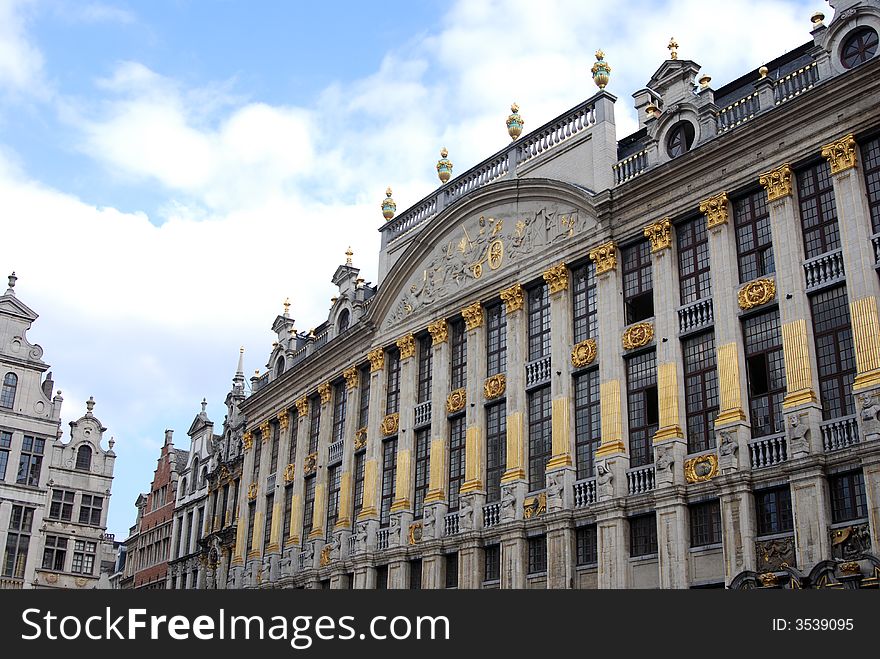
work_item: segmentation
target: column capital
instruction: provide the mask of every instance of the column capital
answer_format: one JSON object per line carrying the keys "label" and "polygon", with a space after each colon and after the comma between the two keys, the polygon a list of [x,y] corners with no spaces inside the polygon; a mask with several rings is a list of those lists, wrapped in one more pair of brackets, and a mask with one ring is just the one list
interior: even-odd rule
{"label": "column capital", "polygon": [[569,274],[565,263],[562,262],[554,266],[543,272],[543,278],[548,285],[549,293],[553,295],[568,289],[569,279]]}
{"label": "column capital", "polygon": [[823,146],[820,154],[828,160],[832,174],[837,174],[857,167],[857,150],[854,135],[851,133],[838,140],[830,143]]}
{"label": "column capital", "polygon": [[309,407],[309,402],[307,396],[303,396],[295,402],[299,417],[304,417],[308,415]]}
{"label": "column capital", "polygon": [[502,301],[505,305],[505,312],[509,315],[513,312],[521,310],[524,305],[524,293],[521,284],[517,283],[512,286],[501,291],[500,296]]}
{"label": "column capital", "polygon": [[400,359],[403,360],[413,357],[415,354],[415,340],[413,334],[409,334],[397,340],[396,343],[400,353]]}
{"label": "column capital", "polygon": [[368,353],[368,359],[370,363],[371,372],[376,372],[384,368],[385,355],[384,348],[380,347],[373,350]]}
{"label": "column capital", "polygon": [[727,192],[722,192],[705,200],[700,203],[699,209],[706,217],[708,230],[728,223],[729,216],[729,202]]}
{"label": "column capital", "polygon": [[432,339],[432,347],[447,342],[448,338],[448,324],[446,319],[440,319],[428,325],[427,329]]}
{"label": "column capital", "polygon": [[787,197],[792,196],[792,183],[793,173],[789,163],[786,163],[775,169],[767,172],[759,176],[759,183],[766,189],[768,202]]}
{"label": "column capital", "polygon": [[473,330],[483,325],[483,311],[480,302],[478,301],[463,308],[461,312],[464,319],[465,320],[466,330]]}
{"label": "column capital", "polygon": [[331,396],[331,386],[329,382],[325,382],[319,386],[317,390],[320,397],[320,401],[322,405],[330,402]]}
{"label": "column capital", "polygon": [[671,248],[671,221],[668,217],[660,220],[647,226],[643,229],[643,234],[651,241],[651,253],[658,253]]}
{"label": "column capital", "polygon": [[617,247],[614,241],[609,241],[597,247],[589,252],[589,257],[595,264],[597,276],[598,275],[614,270],[617,264],[617,255],[616,253]]}
{"label": "column capital", "polygon": [[287,430],[289,426],[289,411],[286,407],[276,414],[277,419],[279,424],[279,427],[282,432]]}
{"label": "column capital", "polygon": [[343,371],[343,376],[345,380],[347,389],[351,390],[357,388],[359,384],[359,377],[358,370],[356,366],[353,365]]}

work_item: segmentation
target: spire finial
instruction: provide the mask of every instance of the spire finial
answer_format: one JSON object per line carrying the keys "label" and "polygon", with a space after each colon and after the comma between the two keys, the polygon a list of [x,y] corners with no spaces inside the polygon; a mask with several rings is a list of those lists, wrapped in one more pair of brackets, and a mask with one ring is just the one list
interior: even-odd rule
{"label": "spire finial", "polygon": [[345,253],[346,257],[346,266],[352,267],[352,262],[353,252],[351,246],[349,246]]}
{"label": "spire finial", "polygon": [[600,49],[595,52],[596,61],[591,69],[593,80],[600,90],[604,90],[610,80],[611,66],[605,60],[605,53]]}
{"label": "spire finial", "polygon": [[392,198],[392,190],[390,186],[386,190],[386,199],[382,200],[381,208],[383,216],[388,222],[393,218],[397,208],[396,203]]}
{"label": "spire finial", "polygon": [[522,133],[524,122],[522,118],[519,114],[519,108],[518,104],[514,102],[510,107],[511,113],[507,119],[506,123],[508,130],[508,132],[512,140],[516,140]]}
{"label": "spire finial", "polygon": [[15,295],[14,289],[17,279],[15,272],[13,271],[8,278],[8,289],[5,294],[8,295]]}
{"label": "spire finial", "polygon": [[441,159],[437,163],[436,167],[441,183],[445,184],[450,179],[453,167],[453,163],[447,158],[448,154],[448,151],[444,146],[440,152]]}
{"label": "spire finial", "polygon": [[238,363],[236,373],[236,377],[239,377],[244,378],[243,365],[244,346],[240,346],[240,351]]}
{"label": "spire finial", "polygon": [[87,411],[87,415],[91,415],[93,409],[95,405],[95,401],[91,395],[90,397],[86,403]]}
{"label": "spire finial", "polygon": [[206,398],[203,397],[203,398],[201,402],[201,410],[202,414],[205,414],[207,405]]}
{"label": "spire finial", "polygon": [[289,311],[291,304],[289,298],[290,297],[286,297],[283,303],[284,311],[284,317],[289,316]]}
{"label": "spire finial", "polygon": [[667,47],[670,52],[670,60],[678,60],[678,54],[677,50],[679,46],[674,37],[671,37],[669,43]]}

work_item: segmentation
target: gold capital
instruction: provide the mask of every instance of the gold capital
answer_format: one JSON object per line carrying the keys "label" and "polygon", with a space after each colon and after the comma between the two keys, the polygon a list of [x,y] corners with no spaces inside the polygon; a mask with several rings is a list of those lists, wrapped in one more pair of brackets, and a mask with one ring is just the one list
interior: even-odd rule
{"label": "gold capital", "polygon": [[479,301],[472,304],[462,309],[462,315],[465,321],[466,329],[471,330],[480,327],[483,322],[483,312]]}
{"label": "gold capital", "polygon": [[432,345],[435,346],[444,343],[448,340],[448,322],[444,319],[440,319],[428,325],[427,329],[432,339]]}
{"label": "gold capital", "polygon": [[786,163],[776,169],[767,172],[761,175],[759,179],[760,184],[766,189],[768,203],[792,195],[792,170],[790,164]]}
{"label": "gold capital", "polygon": [[396,344],[399,350],[401,360],[407,359],[413,357],[415,354],[415,340],[413,334],[409,334],[396,341]]}
{"label": "gold capital", "polygon": [[285,408],[277,413],[276,417],[279,423],[280,431],[286,431],[289,426],[289,410]]}
{"label": "gold capital", "polygon": [[616,245],[612,240],[597,247],[589,252],[589,257],[595,264],[596,270],[596,274],[600,275],[604,273],[615,269],[617,264]]}
{"label": "gold capital", "polygon": [[711,229],[715,227],[728,223],[729,214],[728,210],[729,206],[728,196],[726,192],[722,192],[701,202],[699,208],[700,212],[706,216],[707,222],[707,228]]}
{"label": "gold capital", "polygon": [[373,350],[368,353],[368,358],[371,368],[371,372],[375,372],[381,370],[384,366],[384,360],[385,354],[384,349],[380,347]]}
{"label": "gold capital", "polygon": [[299,417],[304,417],[308,415],[309,406],[309,402],[307,396],[302,396],[300,399],[296,400],[295,405],[297,409]]}
{"label": "gold capital", "polygon": [[358,380],[359,382],[358,371],[355,366],[351,366],[343,371],[343,376],[345,380],[347,389],[354,389],[358,387]]}
{"label": "gold capital", "polygon": [[568,288],[569,278],[568,270],[564,262],[554,266],[543,272],[543,277],[549,288],[549,293],[552,295],[563,291]]}
{"label": "gold capital", "polygon": [[644,236],[649,238],[652,247],[651,252],[655,253],[671,247],[671,223],[669,218],[664,218],[656,222],[645,227],[643,231]]}
{"label": "gold capital", "polygon": [[500,296],[502,301],[505,305],[505,309],[507,314],[517,311],[523,308],[524,304],[524,293],[521,285],[518,282],[509,288],[502,290]]}
{"label": "gold capital", "polygon": [[319,394],[320,398],[321,404],[325,404],[330,402],[331,396],[331,385],[327,382],[320,385],[317,390]]}
{"label": "gold capital", "polygon": [[830,165],[831,173],[836,174],[857,167],[857,152],[855,139],[853,134],[849,134],[834,142],[829,143],[822,147],[821,155],[827,159]]}

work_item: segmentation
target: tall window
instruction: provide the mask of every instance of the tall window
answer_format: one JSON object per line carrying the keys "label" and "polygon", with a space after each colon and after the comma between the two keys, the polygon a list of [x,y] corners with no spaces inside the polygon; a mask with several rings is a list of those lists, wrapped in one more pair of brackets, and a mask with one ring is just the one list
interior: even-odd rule
{"label": "tall window", "polygon": [[262,437],[258,436],[253,442],[254,458],[252,474],[252,480],[257,481],[259,476],[262,450]]}
{"label": "tall window", "polygon": [[413,498],[414,514],[414,518],[421,518],[423,514],[423,506],[429,483],[430,439],[429,434],[431,428],[423,428],[415,432],[415,477]]}
{"label": "tall window", "polygon": [[52,497],[49,514],[48,518],[64,521],[71,521],[72,519],[75,491],[52,489]]}
{"label": "tall window", "polygon": [[862,471],[858,470],[834,475],[829,477],[829,487],[831,498],[832,523],[848,522],[867,518],[867,510],[866,495]]}
{"label": "tall window", "polygon": [[577,565],[590,565],[598,563],[598,536],[596,523],[576,528],[576,559]]}
{"label": "tall window", "polygon": [[41,469],[45,443],[45,439],[25,435],[23,439],[20,457],[17,479],[16,483],[36,487],[39,483]]}
{"label": "tall window", "polygon": [[708,234],[704,217],[698,216],[676,226],[676,233],[681,303],[683,305],[711,297],[711,282]]}
{"label": "tall window", "polygon": [[848,300],[845,286],[839,286],[832,289],[822,291],[810,297],[817,361],[819,386],[824,419],[829,419],[854,414],[852,390],[856,369],[852,330],[850,319]]}
{"label": "tall window", "polygon": [[579,343],[590,338],[596,339],[598,332],[597,292],[595,274],[595,264],[590,262],[573,270],[572,275],[573,333],[574,337],[574,343]]}
{"label": "tall window", "polygon": [[749,399],[752,437],[757,437],[783,432],[782,402],[786,385],[778,309],[774,309],[742,320],[748,381]]}
{"label": "tall window", "polygon": [[501,497],[501,479],[506,466],[506,405],[503,401],[486,407],[486,423],[487,427],[486,436],[486,474],[487,502],[499,501]]}
{"label": "tall window", "polygon": [[274,492],[266,496],[266,507],[262,551],[266,553],[271,541],[271,530],[273,522],[274,510]]}
{"label": "tall window", "polygon": [[385,527],[389,526],[390,522],[390,511],[393,500],[396,474],[397,448],[397,437],[383,441],[382,454],[383,466],[381,495],[380,518],[380,526]]}
{"label": "tall window", "polygon": [[92,451],[88,445],[81,445],[77,451],[75,465],[75,469],[80,470],[88,471],[91,469]]}
{"label": "tall window", "polygon": [[9,454],[9,450],[11,447],[12,433],[7,431],[0,431],[0,482],[5,480],[6,469],[8,462]]}
{"label": "tall window", "polygon": [[186,517],[186,531],[185,538],[186,536],[185,546],[180,555],[187,554],[193,551],[192,540],[192,536],[194,515],[192,511],[189,511]]}
{"label": "tall window", "polygon": [[190,492],[194,492],[198,487],[198,474],[199,462],[198,457],[195,457],[192,464],[191,471],[191,477]]}
{"label": "tall window", "polygon": [[722,532],[720,510],[720,505],[718,499],[689,506],[691,547],[700,547],[718,544],[722,543]]}
{"label": "tall window", "polygon": [[383,590],[388,589],[388,577],[389,573],[388,569],[388,565],[380,565],[376,567],[376,589]]}
{"label": "tall window", "polygon": [[450,360],[451,365],[450,370],[450,385],[453,390],[466,387],[466,373],[467,351],[465,327],[464,321],[460,319],[450,323],[450,349],[451,353]]}
{"label": "tall window", "polygon": [[460,497],[459,492],[464,480],[465,456],[465,416],[462,414],[451,419],[449,423],[449,464],[448,485],[449,489],[448,498],[450,512],[459,509]]}
{"label": "tall window", "polygon": [[328,475],[327,514],[326,529],[328,534],[332,534],[334,528],[339,517],[339,507],[341,483],[342,465],[337,465],[329,468]]}
{"label": "tall window", "polygon": [[363,507],[364,484],[365,472],[365,451],[360,451],[354,455],[354,488],[353,486],[354,519],[356,519]]}
{"label": "tall window", "polygon": [[861,145],[862,159],[866,190],[873,232],[876,233],[880,232],[880,135]]}
{"label": "tall window", "polygon": [[333,389],[334,403],[332,433],[332,442],[341,441],[344,437],[345,421],[347,397],[345,381],[336,384]]}
{"label": "tall window", "polygon": [[340,312],[338,320],[338,334],[342,334],[344,332],[349,328],[350,324],[350,313],[346,308]]}
{"label": "tall window", "polygon": [[772,236],[766,194],[765,190],[756,190],[749,195],[733,199],[733,211],[738,261],[739,281],[743,283],[775,272],[775,268],[772,245]]}
{"label": "tall window", "polygon": [[527,574],[531,576],[547,572],[547,548],[546,535],[541,535],[533,536],[528,538],[527,545],[528,554],[527,559]]}
{"label": "tall window", "polygon": [[400,394],[400,356],[399,351],[395,350],[390,350],[387,354],[387,373],[386,396],[386,414],[391,414],[399,412]]}
{"label": "tall window", "polygon": [[656,554],[658,550],[657,537],[656,516],[654,512],[630,518],[630,557],[636,557]]}
{"label": "tall window", "polygon": [[656,371],[655,354],[652,350],[626,359],[628,397],[629,442],[630,454],[630,463],[633,468],[653,463],[652,441],[659,424],[659,416]]}
{"label": "tall window", "polygon": [[682,341],[685,387],[685,403],[687,423],[688,453],[694,453],[707,450],[715,447],[714,421],[719,409],[718,388],[714,335],[711,331]]}
{"label": "tall window", "polygon": [[93,575],[97,550],[97,543],[88,541],[78,540],[74,540],[74,551],[71,569],[71,572],[86,575]]}
{"label": "tall window", "polygon": [[431,400],[432,388],[432,340],[430,334],[421,336],[418,340],[418,403],[425,403]]}
{"label": "tall window", "polygon": [[422,560],[420,559],[409,561],[409,579],[410,577],[409,589],[416,590],[421,589],[422,573]]}
{"label": "tall window", "polygon": [[292,483],[284,488],[284,499],[282,525],[281,531],[282,547],[284,543],[284,539],[288,537],[291,532],[290,528],[292,516],[292,507],[293,485]]}
{"label": "tall window", "polygon": [[551,456],[552,448],[551,426],[552,422],[551,413],[550,387],[546,386],[528,393],[529,449],[529,491],[535,491],[545,489],[545,473],[547,463]]}
{"label": "tall window", "polygon": [[486,339],[487,361],[487,377],[506,372],[506,313],[503,304],[495,304],[486,308]]}
{"label": "tall window", "polygon": [[0,391],[0,408],[5,408],[10,409],[13,407],[17,386],[18,379],[16,374],[9,372],[4,377],[2,388]]}
{"label": "tall window", "polygon": [[458,552],[445,554],[445,588],[450,589],[454,589],[458,587]]}
{"label": "tall window", "polygon": [[303,515],[303,524],[301,538],[305,541],[312,529],[314,518],[314,511],[316,484],[316,476],[313,475],[305,479],[305,489]]}
{"label": "tall window", "polygon": [[549,294],[547,284],[543,283],[528,290],[528,360],[532,361],[549,356],[551,345],[551,326]]}
{"label": "tall window", "polygon": [[622,249],[623,292],[626,316],[625,321],[629,324],[650,318],[654,315],[653,300],[653,282],[649,241],[642,241]]}
{"label": "tall window", "polygon": [[588,371],[578,374],[574,379],[576,460],[577,479],[589,478],[594,476],[594,458],[601,441],[599,378],[599,371],[596,367]]}
{"label": "tall window", "polygon": [[3,565],[3,576],[21,580],[24,576],[30,537],[35,509],[12,504]]}
{"label": "tall window", "polygon": [[500,581],[501,561],[500,544],[494,544],[488,545],[484,548],[484,582]]}
{"label": "tall window", "polygon": [[370,395],[371,377],[368,364],[360,369],[359,386],[359,401],[358,428],[365,428],[368,423]]}
{"label": "tall window", "polygon": [[793,531],[793,521],[790,489],[787,485],[779,487],[762,490],[755,492],[755,499],[757,523],[757,534],[760,536],[784,533]]}
{"label": "tall window", "polygon": [[[280,427],[278,423],[272,421],[271,426],[271,432],[270,465],[269,474],[275,474],[277,470],[279,450],[280,440]],[[200,486],[205,484],[203,478],[200,482]]]}
{"label": "tall window", "polygon": [[824,160],[797,172],[797,184],[805,254],[807,259],[835,250],[840,246],[838,225],[834,193],[829,164]]}
{"label": "tall window", "polygon": [[229,484],[227,483],[223,488],[221,509],[220,514],[220,524],[221,528],[225,527],[227,522],[226,521],[227,510],[229,501]]}
{"label": "tall window", "polygon": [[60,536],[51,535],[47,535],[44,546],[42,568],[47,570],[60,571],[64,570],[66,554],[68,543],[68,538]]}

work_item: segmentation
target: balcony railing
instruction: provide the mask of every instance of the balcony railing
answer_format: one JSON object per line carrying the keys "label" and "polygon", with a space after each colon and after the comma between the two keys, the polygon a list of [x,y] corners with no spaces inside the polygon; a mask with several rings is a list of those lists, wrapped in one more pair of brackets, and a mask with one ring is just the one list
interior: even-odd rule
{"label": "balcony railing", "polygon": [[620,161],[614,165],[612,167],[616,184],[621,184],[641,174],[648,167],[648,154],[647,150],[643,150]]}
{"label": "balcony railing", "polygon": [[540,386],[550,382],[551,368],[550,357],[548,356],[526,363],[525,368],[526,373],[525,377],[526,383],[526,388],[530,388]]}
{"label": "balcony railing", "polygon": [[749,443],[750,460],[752,469],[758,469],[780,464],[788,459],[786,439],[784,434],[778,434],[752,440]]}
{"label": "balcony railing", "polygon": [[635,468],[627,471],[627,477],[628,493],[629,495],[646,493],[655,489],[655,469],[654,464],[642,467]]}
{"label": "balcony railing", "polygon": [[330,444],[328,452],[328,463],[331,465],[342,461],[344,446],[344,440],[339,440]]}
{"label": "balcony railing", "polygon": [[0,590],[11,589],[23,589],[23,580],[11,578],[7,578],[3,577],[5,578],[0,578]]}
{"label": "balcony railing", "polygon": [[584,102],[566,114],[538,129],[513,144],[517,147],[517,162],[521,164],[551,149],[580,132],[596,124],[595,107],[591,102]]}
{"label": "balcony railing", "polygon": [[506,175],[510,171],[509,156],[514,153],[512,150],[500,154],[493,158],[484,162],[471,170],[453,180],[445,190],[445,197],[447,205],[455,201],[455,199]]}
{"label": "balcony railing", "polygon": [[313,566],[307,565],[308,555],[304,552],[299,553],[299,562],[298,560],[300,570],[304,570]]}
{"label": "balcony railing", "polygon": [[859,433],[856,415],[852,415],[826,421],[820,424],[820,429],[824,450],[827,452],[835,451],[849,447],[859,443]]}
{"label": "balcony railing", "polygon": [[804,261],[803,266],[805,275],[807,291],[813,291],[833,284],[842,281],[845,276],[844,265],[841,248]]}
{"label": "balcony railing", "polygon": [[416,406],[414,410],[414,423],[415,427],[418,427],[431,424],[432,402],[427,400],[427,402],[421,403]]}
{"label": "balcony railing", "polygon": [[485,528],[489,528],[500,523],[500,503],[498,502],[488,504],[483,507],[483,523]]}
{"label": "balcony railing", "polygon": [[445,514],[444,521],[444,535],[447,536],[456,535],[460,532],[459,515],[457,512]]}
{"label": "balcony railing", "polygon": [[585,507],[590,505],[596,502],[596,477],[580,480],[574,483],[574,504],[576,508]]}
{"label": "balcony railing", "polygon": [[678,308],[679,333],[684,334],[706,328],[712,325],[714,321],[713,303],[711,298],[706,298]]}
{"label": "balcony railing", "polygon": [[276,481],[276,474],[274,473],[267,476],[266,483],[266,492],[270,492],[274,489]]}
{"label": "balcony railing", "polygon": [[376,546],[377,550],[384,550],[388,548],[389,544],[389,529],[386,528],[377,530],[376,539]]}
{"label": "balcony railing", "polygon": [[774,86],[774,101],[778,105],[794,98],[804,92],[812,88],[819,80],[817,63],[814,62],[785,76],[777,81]]}
{"label": "balcony railing", "polygon": [[354,534],[348,537],[348,556],[354,556],[358,551],[358,547],[357,538]]}
{"label": "balcony railing", "polygon": [[719,111],[717,118],[717,128],[719,133],[724,132],[749,120],[760,110],[758,95],[757,91],[727,106]]}

